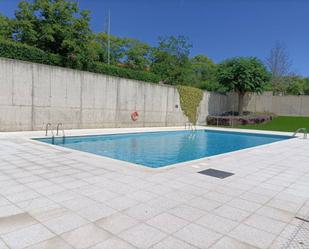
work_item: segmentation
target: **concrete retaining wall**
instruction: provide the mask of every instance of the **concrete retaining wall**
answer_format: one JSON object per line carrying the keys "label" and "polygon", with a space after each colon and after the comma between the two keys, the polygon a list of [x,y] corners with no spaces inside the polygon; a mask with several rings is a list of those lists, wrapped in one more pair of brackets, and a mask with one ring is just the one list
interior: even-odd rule
{"label": "concrete retaining wall", "polygon": [[[278,115],[293,116],[309,116],[309,96],[273,96],[271,92],[268,92],[261,95],[253,94],[249,94],[246,98],[245,102],[246,106],[245,109],[249,111],[260,112],[269,112],[274,113]],[[237,102],[237,100],[234,101]]]}
{"label": "concrete retaining wall", "polygon": [[[39,130],[45,129],[45,125],[49,122],[55,125],[61,121],[64,125],[65,129],[82,128],[125,127],[160,126],[183,126],[187,119],[181,110],[178,91],[175,87],[148,83],[132,80],[57,67],[0,58],[0,131]],[[208,113],[215,114],[223,112],[227,107],[228,101],[226,96],[205,92],[200,106],[198,120],[200,124],[205,124]],[[136,110],[140,113],[138,121],[133,122],[130,116],[131,112]]]}
{"label": "concrete retaining wall", "polygon": [[[181,126],[188,121],[181,110],[179,93],[175,87],[149,83],[69,69],[0,58],[0,131],[43,130],[48,122],[55,125],[61,121],[64,125],[65,129],[84,128],[166,126]],[[245,109],[257,112],[271,112],[280,115],[292,115],[309,116],[309,96],[273,96],[269,92],[262,95],[251,94],[246,97],[245,104]],[[198,124],[206,124],[206,118],[209,114],[214,115],[237,109],[237,98],[235,94],[222,95],[205,91],[199,109]],[[136,122],[131,121],[130,113],[136,110],[141,114]]]}

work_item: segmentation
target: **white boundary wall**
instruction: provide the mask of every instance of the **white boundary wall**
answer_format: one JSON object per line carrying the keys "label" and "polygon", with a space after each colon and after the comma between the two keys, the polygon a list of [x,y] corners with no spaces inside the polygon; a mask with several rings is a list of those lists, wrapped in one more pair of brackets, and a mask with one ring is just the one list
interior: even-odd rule
{"label": "white boundary wall", "polygon": [[[182,126],[188,121],[181,110],[178,90],[172,86],[155,84],[75,70],[8,59],[0,58],[0,131],[40,130],[45,129],[45,124],[51,122],[54,126],[61,121],[65,129],[84,128],[129,127],[175,126]],[[262,95],[250,94],[245,99],[245,110],[257,112],[271,112],[280,115],[309,116],[309,96],[273,96],[269,92]],[[198,124],[206,125],[206,118],[209,114],[214,115],[229,111],[237,108],[237,97],[233,94],[224,95],[212,93],[205,91],[199,109]],[[132,122],[130,115],[136,109],[140,115],[138,121]]]}
{"label": "white boundary wall", "polygon": [[[59,122],[63,122],[65,129],[84,128],[127,127],[170,126],[183,126],[187,119],[181,110],[178,91],[175,87],[143,82],[64,68],[0,58],[0,131],[40,130],[45,129],[46,123],[51,122],[54,126]],[[220,113],[228,108],[227,96],[205,92],[199,111],[199,124],[205,124],[208,113],[215,114]],[[138,121],[132,122],[130,115],[136,109],[140,115]]]}
{"label": "white boundary wall", "polygon": [[245,104],[248,111],[261,112],[269,112],[274,113],[278,115],[293,116],[309,116],[309,96],[303,95],[305,96],[296,96],[292,95],[288,96],[273,96],[271,92],[268,92],[261,95],[253,94],[249,94],[246,98]]}

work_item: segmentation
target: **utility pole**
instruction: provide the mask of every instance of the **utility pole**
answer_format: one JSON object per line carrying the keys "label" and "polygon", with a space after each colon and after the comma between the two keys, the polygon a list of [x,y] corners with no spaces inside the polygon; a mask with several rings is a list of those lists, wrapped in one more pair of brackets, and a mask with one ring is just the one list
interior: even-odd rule
{"label": "utility pole", "polygon": [[108,35],[107,33],[108,37],[107,37],[108,39],[107,49],[108,65],[110,65],[110,10],[109,8],[108,15],[108,26],[107,31]]}

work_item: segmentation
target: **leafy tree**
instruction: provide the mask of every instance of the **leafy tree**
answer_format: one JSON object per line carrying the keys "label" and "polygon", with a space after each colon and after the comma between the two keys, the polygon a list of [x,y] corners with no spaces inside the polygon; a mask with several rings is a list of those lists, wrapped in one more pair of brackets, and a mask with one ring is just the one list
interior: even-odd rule
{"label": "leafy tree", "polygon": [[212,60],[207,57],[203,55],[197,55],[190,60],[190,70],[187,75],[186,84],[193,86],[210,91],[226,92],[223,86],[219,84],[218,79],[217,81],[216,74],[217,66]]}
{"label": "leafy tree", "polygon": [[304,83],[302,79],[298,77],[292,77],[286,80],[289,80],[288,84],[287,82],[286,93],[288,94],[295,95],[299,95],[303,94],[303,91]]}
{"label": "leafy tree", "polygon": [[225,86],[230,90],[233,90],[237,92],[239,101],[238,104],[238,114],[243,116],[244,97],[247,92],[262,92],[266,83],[270,77],[269,73],[264,65],[261,61],[254,57],[237,57],[235,58],[229,59],[219,64],[218,69],[217,76],[220,83]]}
{"label": "leafy tree", "polygon": [[303,92],[305,95],[309,95],[309,77],[305,78],[303,80],[304,83],[303,88]]}
{"label": "leafy tree", "polygon": [[284,93],[292,95],[298,95],[309,94],[309,79],[307,78],[302,78],[301,76],[295,75],[293,76],[287,76],[283,78],[283,83],[285,87],[285,89]]}
{"label": "leafy tree", "polygon": [[74,67],[84,67],[96,59],[92,57],[95,56],[91,42],[93,34],[89,26],[90,17],[88,11],[81,11],[76,2],[63,0],[35,0],[32,2],[28,2],[24,0],[18,4],[19,9],[15,13],[16,19],[15,34],[18,41],[41,49],[45,51],[61,55],[65,57],[67,63]]}
{"label": "leafy tree", "polygon": [[151,50],[149,45],[138,40],[134,39],[126,38],[125,41],[126,45],[126,49],[125,56],[126,56],[125,61],[126,66],[133,69],[141,70],[145,70],[149,68],[150,64],[150,54]]}
{"label": "leafy tree", "polygon": [[189,53],[192,46],[188,41],[187,37],[181,36],[171,36],[169,37],[159,37],[159,43],[158,47],[154,48],[152,52],[152,60],[151,71],[160,76],[164,83],[173,84],[177,84],[186,82],[186,76],[190,68]]}
{"label": "leafy tree", "polygon": [[[110,35],[109,40],[110,38],[110,62],[112,65],[116,65],[122,62],[125,56],[126,45],[126,41],[123,39],[113,35]],[[97,52],[99,57],[99,61],[105,63],[109,62],[108,61],[107,48],[108,50],[108,34],[106,33],[98,33],[95,38],[95,40],[98,44],[98,48]]]}
{"label": "leafy tree", "polygon": [[13,33],[13,21],[8,18],[4,16],[0,13],[0,39],[4,39],[8,40],[12,39]]}

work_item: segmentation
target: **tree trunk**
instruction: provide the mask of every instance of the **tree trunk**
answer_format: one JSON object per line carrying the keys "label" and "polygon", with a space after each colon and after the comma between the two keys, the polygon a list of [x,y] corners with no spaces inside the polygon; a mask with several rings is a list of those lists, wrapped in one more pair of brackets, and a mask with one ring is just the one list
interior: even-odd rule
{"label": "tree trunk", "polygon": [[238,114],[239,116],[243,115],[244,99],[245,93],[239,92],[238,95]]}

